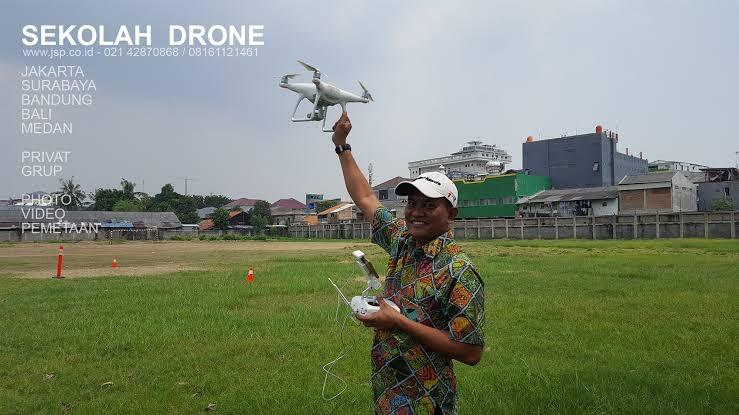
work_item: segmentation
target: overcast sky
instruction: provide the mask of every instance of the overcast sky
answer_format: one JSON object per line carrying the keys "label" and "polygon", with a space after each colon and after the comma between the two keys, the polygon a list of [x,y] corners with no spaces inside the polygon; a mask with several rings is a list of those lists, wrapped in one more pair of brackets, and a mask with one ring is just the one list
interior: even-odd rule
{"label": "overcast sky", "polygon": [[[733,128],[739,112],[739,1],[443,1],[229,2],[129,1],[102,6],[100,1],[61,2],[48,0],[6,3],[0,18],[0,124],[3,143],[0,153],[0,199],[38,190],[55,191],[59,179],[21,177],[21,150],[73,151],[63,177],[73,176],[87,192],[99,187],[117,187],[121,177],[137,182],[137,189],[153,194],[168,182],[184,194],[183,176],[193,178],[187,192],[274,200],[291,197],[304,201],[305,193],[322,193],[329,197],[347,197],[329,134],[320,132],[320,123],[291,123],[289,118],[296,96],[276,85],[281,73],[304,72],[296,81],[311,79],[295,62],[299,58],[318,66],[333,84],[359,93],[358,78],[368,86],[376,102],[348,106],[353,125],[350,141],[362,170],[373,163],[376,183],[399,175],[408,176],[408,161],[447,155],[473,138],[502,147],[513,156],[512,168],[521,167],[521,144],[529,134],[539,139],[593,131],[597,123],[620,133],[619,151],[642,152],[646,158],[687,161],[714,166],[734,166],[739,139]],[[94,107],[64,110],[65,118],[74,122],[73,136],[20,136],[20,73],[26,65],[49,65],[49,60],[22,58],[21,27],[28,24],[152,25],[156,44],[165,43],[168,24],[264,24],[264,44],[252,58],[67,58],[60,63],[81,65],[98,87]],[[330,122],[340,115],[334,109]]]}

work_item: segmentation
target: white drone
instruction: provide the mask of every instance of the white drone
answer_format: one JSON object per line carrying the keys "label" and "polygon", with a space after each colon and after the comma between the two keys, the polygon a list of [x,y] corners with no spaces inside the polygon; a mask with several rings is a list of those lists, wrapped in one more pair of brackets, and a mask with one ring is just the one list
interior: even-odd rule
{"label": "white drone", "polygon": [[[321,80],[321,74],[320,70],[304,62],[297,60],[307,70],[313,72],[312,83],[290,83],[289,80],[300,74],[287,74],[282,76],[279,85],[282,88],[286,88],[297,93],[299,96],[294,108],[291,120],[294,122],[317,121],[323,121],[321,129],[325,132],[333,132],[332,128],[326,128],[326,122],[327,108],[336,104],[341,104],[342,111],[346,111],[346,104],[350,102],[356,102],[367,103],[374,100],[362,81],[358,82],[364,93],[360,96],[336,87]],[[303,118],[294,118],[299,105],[303,99],[307,99],[314,104],[312,111]]]}

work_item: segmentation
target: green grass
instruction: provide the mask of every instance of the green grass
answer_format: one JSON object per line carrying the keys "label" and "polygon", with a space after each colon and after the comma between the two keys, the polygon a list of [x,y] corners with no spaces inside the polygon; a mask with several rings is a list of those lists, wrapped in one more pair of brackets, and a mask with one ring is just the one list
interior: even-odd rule
{"label": "green grass", "polygon": [[[348,382],[347,392],[329,403],[321,399],[322,365],[335,358],[341,347],[339,325],[333,321],[337,300],[326,276],[346,284],[349,294],[360,291],[359,270],[350,259],[350,248],[319,251],[248,252],[238,256],[191,256],[192,263],[206,263],[210,272],[186,272],[156,276],[65,279],[60,281],[0,278],[0,414],[61,413],[203,413],[209,402],[217,403],[215,413],[342,414],[371,413],[369,350],[371,331],[351,324],[344,330],[350,352],[333,370]],[[517,241],[461,242],[480,268],[486,285],[486,352],[475,368],[456,363],[461,414],[524,413],[636,413],[739,413],[738,339],[739,293],[739,243],[734,241],[673,240],[669,241]],[[378,248],[364,249],[378,268],[384,269],[384,256]],[[245,284],[243,272],[251,264],[256,270],[255,284]],[[331,392],[341,385],[330,381]]]}

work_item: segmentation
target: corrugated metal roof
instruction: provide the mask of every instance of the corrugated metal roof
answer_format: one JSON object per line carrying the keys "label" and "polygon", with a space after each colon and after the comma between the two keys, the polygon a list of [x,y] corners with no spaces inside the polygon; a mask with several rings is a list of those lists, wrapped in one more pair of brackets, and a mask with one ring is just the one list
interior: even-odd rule
{"label": "corrugated metal roof", "polygon": [[338,204],[321,212],[318,213],[319,217],[320,216],[346,209],[347,207],[354,206],[354,204],[352,203],[346,202],[342,202]]}
{"label": "corrugated metal roof", "polygon": [[623,178],[619,184],[619,185],[638,184],[658,183],[663,182],[671,182],[672,178],[680,172],[674,171],[668,172],[657,172],[640,175],[628,175]]}
{"label": "corrugated metal roof", "polygon": [[516,204],[535,203],[547,203],[565,201],[594,200],[613,199],[618,197],[618,186],[608,186],[606,187],[580,188],[547,190],[541,191],[531,196],[521,198]]}
{"label": "corrugated metal roof", "polygon": [[228,210],[231,208],[238,206],[254,206],[258,200],[254,199],[244,198],[240,198],[224,205],[222,208]]}
{"label": "corrugated metal roof", "polygon": [[209,217],[217,208],[215,207],[204,207],[206,208],[197,209],[197,213],[199,218],[204,219]]}

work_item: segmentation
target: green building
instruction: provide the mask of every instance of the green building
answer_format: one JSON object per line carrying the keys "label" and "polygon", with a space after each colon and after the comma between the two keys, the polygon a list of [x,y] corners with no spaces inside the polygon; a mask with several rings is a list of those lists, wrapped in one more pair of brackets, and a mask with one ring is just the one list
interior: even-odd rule
{"label": "green building", "polygon": [[551,181],[549,177],[528,175],[517,173],[495,176],[488,176],[483,179],[470,181],[464,180],[458,180],[454,181],[458,189],[459,198],[458,202],[459,212],[458,218],[463,219],[505,217],[515,217],[518,198],[529,196],[542,190],[547,190],[551,188]]}

